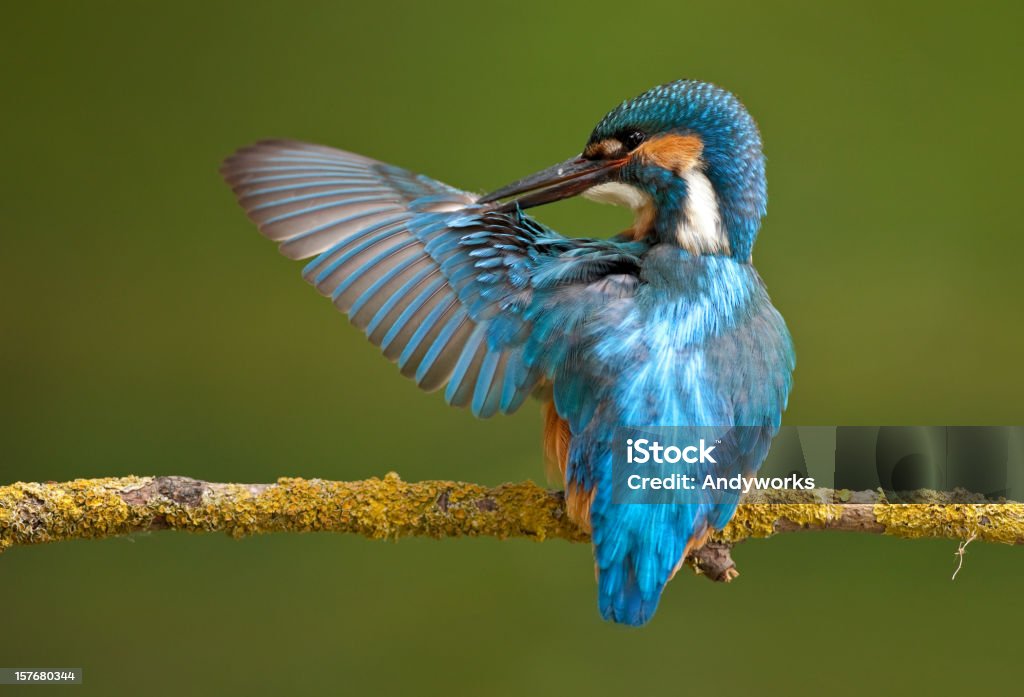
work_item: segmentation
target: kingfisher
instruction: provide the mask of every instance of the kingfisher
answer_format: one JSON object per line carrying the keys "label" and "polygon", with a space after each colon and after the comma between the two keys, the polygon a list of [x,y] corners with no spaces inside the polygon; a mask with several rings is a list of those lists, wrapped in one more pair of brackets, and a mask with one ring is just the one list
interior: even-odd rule
{"label": "kingfisher", "polygon": [[[444,390],[444,400],[483,418],[516,411],[532,394],[543,402],[543,453],[564,486],[568,516],[592,536],[600,615],[619,624],[645,625],[655,613],[664,588],[690,555],[733,518],[740,495],[705,501],[654,503],[615,500],[615,460],[621,428],[710,426],[720,433],[712,474],[751,476],[764,461],[788,400],[796,360],[789,332],[752,263],[752,249],[767,208],[765,162],[758,126],[735,95],[705,82],[681,80],[658,86],[612,109],[596,125],[579,155],[482,196],[358,154],[291,140],[266,140],[241,149],[224,161],[222,174],[250,219],[290,259],[308,259],[302,275],[423,390]],[[527,209],[578,195],[631,208],[632,226],[611,238],[565,238],[523,212]]]}

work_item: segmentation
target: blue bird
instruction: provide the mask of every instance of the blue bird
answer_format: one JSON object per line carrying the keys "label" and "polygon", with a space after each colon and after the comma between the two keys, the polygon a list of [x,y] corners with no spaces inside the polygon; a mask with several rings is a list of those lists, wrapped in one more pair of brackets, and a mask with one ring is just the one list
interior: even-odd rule
{"label": "blue bird", "polygon": [[[653,616],[665,586],[688,556],[734,516],[739,494],[708,501],[662,504],[614,500],[616,435],[624,427],[714,427],[721,435],[714,475],[753,474],[763,462],[788,400],[795,360],[789,333],[751,262],[752,249],[766,208],[765,164],[757,125],[737,98],[718,87],[697,81],[676,81],[652,89],[616,107],[598,122],[580,155],[482,197],[360,155],[293,141],[264,141],[240,150],[225,162],[221,171],[249,216],[289,259],[312,258],[302,274],[425,391],[443,389],[446,401],[483,417],[516,411],[531,394],[544,401],[544,452],[564,481],[568,511],[575,523],[592,532],[601,615],[611,621],[641,626]],[[566,239],[523,213],[525,209],[577,195],[631,207],[634,225],[612,239]]]}

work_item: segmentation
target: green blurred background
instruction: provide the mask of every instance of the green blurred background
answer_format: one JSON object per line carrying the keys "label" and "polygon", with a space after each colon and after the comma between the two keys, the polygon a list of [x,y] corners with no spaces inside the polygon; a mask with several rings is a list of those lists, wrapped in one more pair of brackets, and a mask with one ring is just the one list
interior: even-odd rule
{"label": "green blurred background", "polygon": [[[786,424],[1019,424],[1023,386],[1021,179],[1021,3],[757,2],[643,4],[246,2],[108,3],[8,3],[0,33],[3,156],[0,283],[0,482],[130,474],[180,474],[221,481],[268,481],[283,475],[355,479],[397,470],[405,479],[450,478],[489,483],[542,477],[537,404],[484,423],[416,390],[254,231],[217,175],[218,162],[236,147],[264,137],[287,136],[353,149],[472,190],[486,190],[576,152],[605,110],[655,84],[684,76],[714,81],[738,93],[763,127],[772,203],[754,258],[794,336],[800,361]],[[585,545],[480,539],[386,543],[339,536],[275,536],[233,541],[224,536],[155,535],[12,550],[0,559],[0,666],[84,666],[84,694],[622,694],[777,691],[790,694],[965,691],[989,684],[1009,691],[1020,675],[1021,550],[973,544],[957,583],[950,583],[955,543],[837,535],[792,535],[744,544],[735,554],[744,576],[730,587],[683,576],[670,586],[654,623],[640,631],[604,624],[597,615],[590,551]],[[540,211],[542,220],[569,234],[612,233],[628,224],[624,212],[576,200]]]}

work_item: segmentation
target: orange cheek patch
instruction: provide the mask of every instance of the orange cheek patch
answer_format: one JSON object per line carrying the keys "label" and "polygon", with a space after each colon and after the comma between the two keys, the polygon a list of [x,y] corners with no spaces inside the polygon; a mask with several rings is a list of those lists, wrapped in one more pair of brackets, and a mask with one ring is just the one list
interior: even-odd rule
{"label": "orange cheek patch", "polygon": [[678,172],[684,172],[692,168],[700,159],[703,149],[703,143],[699,136],[693,135],[664,135],[645,142],[637,149],[635,155],[646,159],[662,168]]}

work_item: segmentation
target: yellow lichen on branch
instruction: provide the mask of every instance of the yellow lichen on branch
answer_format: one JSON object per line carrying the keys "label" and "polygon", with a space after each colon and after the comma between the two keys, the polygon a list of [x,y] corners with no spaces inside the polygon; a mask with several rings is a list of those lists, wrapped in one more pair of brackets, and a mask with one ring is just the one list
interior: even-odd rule
{"label": "yellow lichen on branch", "polygon": [[[13,546],[77,539],[103,538],[150,530],[221,531],[236,537],[260,533],[324,531],[354,533],[374,538],[474,536],[546,538],[586,541],[589,537],[567,518],[563,496],[528,482],[488,488],[477,484],[444,481],[404,482],[394,472],[384,477],[352,482],[283,478],[272,484],[226,484],[205,482],[183,477],[132,477],[79,480],[61,483],[17,483],[0,488],[0,551]],[[917,492],[922,503],[893,504],[880,493],[818,490],[771,492],[741,504],[731,524],[711,539],[726,546],[749,538],[799,530],[828,529],[879,533],[909,538],[932,537],[958,540],[974,536],[983,541],[1024,544],[1024,505],[1014,503],[960,502],[964,498],[932,492]]]}
{"label": "yellow lichen on branch", "polygon": [[516,536],[581,540],[587,537],[566,519],[561,495],[542,489],[531,483],[510,484],[489,488],[473,484],[438,481],[406,483],[393,473],[384,477],[352,482],[283,478],[272,484],[220,484],[179,477],[133,477],[80,480],[62,483],[17,483],[0,488],[0,548],[65,540],[108,537],[141,531],[169,529],[193,532],[223,531],[236,537],[259,533],[324,531],[356,533],[372,538],[395,538],[415,535],[437,537],[468,535],[504,537]]}

